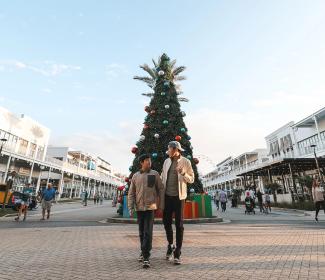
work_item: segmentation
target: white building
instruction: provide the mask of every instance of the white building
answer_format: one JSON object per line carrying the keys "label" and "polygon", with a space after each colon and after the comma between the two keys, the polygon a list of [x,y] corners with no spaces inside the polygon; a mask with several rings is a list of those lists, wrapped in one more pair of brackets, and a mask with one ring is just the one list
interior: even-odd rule
{"label": "white building", "polygon": [[40,174],[40,166],[44,163],[50,134],[50,130],[29,117],[23,115],[17,116],[6,109],[0,106],[0,137],[3,147],[0,159],[0,178],[3,183],[7,179],[8,173],[14,171],[17,173],[16,180],[16,185],[24,185],[27,183],[36,183]]}
{"label": "white building", "polygon": [[[318,173],[314,159],[314,149],[319,159],[321,167],[324,173],[323,156],[325,159],[325,108],[324,108],[297,122],[290,122],[271,133],[265,137],[267,149],[256,150],[250,153],[245,153],[236,158],[231,157],[217,165],[216,169],[203,177],[204,190],[212,192],[217,189],[224,188],[230,190],[237,187],[242,188],[253,186],[264,191],[264,185],[266,181],[278,183],[282,188],[281,193],[288,194],[284,201],[289,201],[290,194],[293,190],[297,191],[299,184],[292,178],[296,175],[302,176],[305,175],[314,175]],[[282,173],[278,173],[281,166]]]}
{"label": "white building", "polygon": [[269,160],[266,149],[256,149],[255,151],[249,152],[244,153],[236,157],[229,157],[223,161],[217,164],[216,169],[209,173],[203,176],[203,186],[205,190],[209,192],[213,192],[218,189],[222,189],[230,191],[236,188],[245,188],[246,181],[236,175],[241,173],[255,168],[265,162]]}
{"label": "white building", "polygon": [[121,179],[114,175],[111,171],[111,164],[99,157],[96,157],[81,151],[67,147],[61,147],[49,146],[47,153],[47,160],[60,167],[61,172],[51,172],[51,170],[42,173],[42,179],[58,180],[58,190],[63,197],[79,197],[82,191],[87,190],[91,197],[96,192],[101,192],[107,196],[111,195],[115,186],[122,184]]}
{"label": "white building", "polygon": [[68,197],[78,197],[83,190],[88,189],[91,195],[96,191],[101,192],[109,196],[115,187],[124,183],[122,179],[111,173],[112,168],[110,164],[102,158],[91,156],[86,153],[65,147],[49,147],[48,145],[50,134],[50,130],[36,121],[23,115],[17,116],[4,108],[0,107],[0,145],[3,147],[0,155],[0,178],[1,182],[5,182],[9,173],[16,172],[14,183],[14,189],[21,191],[27,186],[35,192],[42,186],[46,186],[47,182],[51,182],[61,195]]}

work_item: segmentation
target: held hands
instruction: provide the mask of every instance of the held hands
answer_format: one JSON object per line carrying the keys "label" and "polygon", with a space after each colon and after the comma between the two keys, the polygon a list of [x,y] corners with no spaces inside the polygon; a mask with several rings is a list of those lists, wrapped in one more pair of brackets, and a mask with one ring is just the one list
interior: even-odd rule
{"label": "held hands", "polygon": [[134,211],[133,209],[129,209],[129,213],[130,217],[133,217]]}

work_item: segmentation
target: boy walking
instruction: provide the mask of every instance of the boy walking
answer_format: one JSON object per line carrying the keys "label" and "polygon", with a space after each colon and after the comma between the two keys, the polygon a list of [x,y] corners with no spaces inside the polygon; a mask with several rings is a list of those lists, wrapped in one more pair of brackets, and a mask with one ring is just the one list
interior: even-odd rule
{"label": "boy walking", "polygon": [[134,208],[137,212],[137,213],[141,251],[139,261],[143,263],[144,268],[150,268],[150,252],[152,248],[153,223],[154,221],[154,211],[158,209],[163,210],[164,206],[164,188],[158,172],[151,169],[151,159],[149,154],[144,154],[138,157],[141,167],[140,171],[134,174],[131,181],[131,185],[128,194],[128,206],[131,218],[133,215]]}

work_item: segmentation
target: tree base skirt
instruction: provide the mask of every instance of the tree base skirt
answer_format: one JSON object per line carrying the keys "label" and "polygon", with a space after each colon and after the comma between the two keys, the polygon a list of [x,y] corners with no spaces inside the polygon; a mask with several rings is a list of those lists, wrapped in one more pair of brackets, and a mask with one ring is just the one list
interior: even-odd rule
{"label": "tree base skirt", "polygon": [[[208,218],[188,219],[184,219],[184,224],[210,224],[219,223],[223,222],[223,219],[220,217],[210,217],[212,218]],[[137,224],[137,220],[135,219],[128,218],[124,218],[120,216],[116,216],[118,217],[111,217],[106,219],[106,222],[109,223],[132,224]],[[162,219],[156,218],[154,222],[156,224],[162,224]]]}

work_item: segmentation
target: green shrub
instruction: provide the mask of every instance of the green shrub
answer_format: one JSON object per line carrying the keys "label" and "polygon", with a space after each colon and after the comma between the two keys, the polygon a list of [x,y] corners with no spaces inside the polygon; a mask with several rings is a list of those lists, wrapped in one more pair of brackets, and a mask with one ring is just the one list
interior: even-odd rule
{"label": "green shrub", "polygon": [[311,201],[302,201],[304,202],[287,203],[288,202],[276,203],[272,203],[272,206],[275,207],[291,209],[303,210],[310,211],[314,211],[315,209],[314,203]]}

